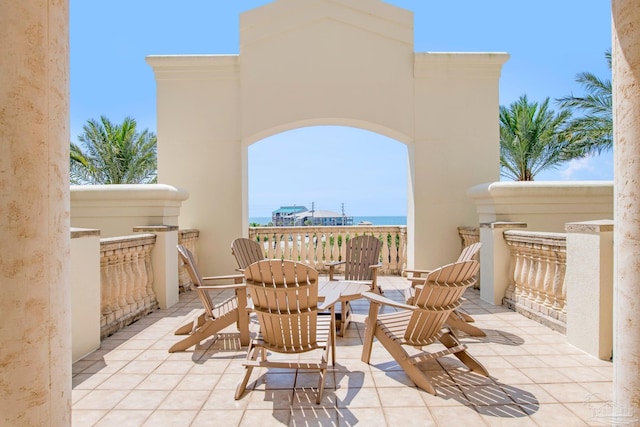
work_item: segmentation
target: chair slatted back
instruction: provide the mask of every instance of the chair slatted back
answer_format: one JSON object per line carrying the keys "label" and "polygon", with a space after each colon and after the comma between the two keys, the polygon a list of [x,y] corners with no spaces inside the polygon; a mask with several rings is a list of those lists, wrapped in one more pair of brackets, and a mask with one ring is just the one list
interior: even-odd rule
{"label": "chair slatted back", "polygon": [[479,263],[473,260],[448,264],[430,272],[425,278],[424,285],[418,288],[414,300],[414,305],[418,307],[413,313],[404,337],[407,342],[416,345],[426,345],[439,333],[451,312],[460,306],[462,295],[466,289],[474,283],[479,270]]}
{"label": "chair slatted back", "polygon": [[236,259],[240,270],[245,270],[250,264],[264,259],[265,257],[263,250],[259,242],[246,238],[238,238],[233,241],[231,247],[232,253]]}
{"label": "chair slatted back", "polygon": [[370,266],[378,263],[382,244],[377,237],[369,235],[357,236],[349,240],[346,247],[345,256],[345,273],[344,275],[346,280],[371,280],[373,277],[373,272]]}
{"label": "chair slatted back", "polygon": [[482,245],[482,242],[477,242],[464,247],[459,256],[457,260],[458,262],[463,261],[473,260],[477,260],[477,255]]}
{"label": "chair slatted back", "polygon": [[265,347],[279,352],[290,353],[298,353],[318,348],[317,339],[318,272],[311,267],[304,264],[288,260],[266,259],[251,264],[245,271],[246,282],[260,325],[260,330]]}
{"label": "chair slatted back", "polygon": [[204,285],[203,284],[202,277],[197,267],[194,256],[191,251],[182,245],[177,245],[177,248],[180,259],[184,262],[187,271],[200,298],[206,313],[210,318],[214,318],[213,309],[214,305],[208,293],[198,288]]}

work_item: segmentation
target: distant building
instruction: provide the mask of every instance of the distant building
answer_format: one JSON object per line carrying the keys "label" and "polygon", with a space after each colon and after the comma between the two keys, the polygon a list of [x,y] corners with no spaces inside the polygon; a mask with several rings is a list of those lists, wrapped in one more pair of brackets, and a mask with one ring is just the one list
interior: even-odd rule
{"label": "distant building", "polygon": [[353,225],[354,220],[352,216],[348,216],[335,212],[324,210],[317,210],[309,211],[305,206],[284,206],[272,212],[272,221],[274,226],[302,226],[306,225],[315,226],[340,226]]}
{"label": "distant building", "polygon": [[274,226],[295,226],[295,215],[303,212],[307,212],[309,210],[303,206],[293,206],[282,206],[277,210],[272,212],[272,222]]}

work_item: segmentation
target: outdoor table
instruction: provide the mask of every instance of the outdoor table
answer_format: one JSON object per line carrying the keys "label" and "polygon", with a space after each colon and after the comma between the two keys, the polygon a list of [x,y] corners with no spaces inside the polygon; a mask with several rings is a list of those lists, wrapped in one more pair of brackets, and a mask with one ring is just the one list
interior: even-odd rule
{"label": "outdoor table", "polygon": [[336,319],[340,322],[338,332],[338,336],[343,336],[349,321],[348,316],[349,311],[347,307],[348,302],[362,297],[363,293],[371,290],[371,283],[366,281],[346,280],[331,281],[327,279],[319,281],[318,293],[320,297],[324,296],[332,292],[336,292],[340,294],[340,311],[341,317]]}

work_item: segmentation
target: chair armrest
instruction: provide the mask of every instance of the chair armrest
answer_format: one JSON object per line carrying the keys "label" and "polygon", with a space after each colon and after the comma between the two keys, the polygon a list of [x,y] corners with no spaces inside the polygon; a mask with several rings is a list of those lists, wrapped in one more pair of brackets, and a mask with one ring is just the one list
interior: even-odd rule
{"label": "chair armrest", "polygon": [[369,268],[374,269],[380,268],[382,267],[382,263],[376,263],[378,264],[370,265]]}
{"label": "chair armrest", "polygon": [[328,308],[329,308],[339,301],[340,296],[340,292],[334,291],[333,291],[325,295],[324,296],[324,301],[320,304],[318,306],[318,310],[322,311],[327,309]]}
{"label": "chair armrest", "polygon": [[332,262],[325,263],[325,265],[330,267],[334,267],[338,265],[344,264],[347,262],[345,261],[330,261]]}
{"label": "chair armrest", "polygon": [[221,290],[225,290],[246,289],[246,284],[244,283],[237,283],[235,284],[203,285],[196,288],[198,289],[207,291],[211,291],[215,290],[217,291]]}
{"label": "chair armrest", "polygon": [[361,295],[366,298],[371,302],[379,304],[386,305],[402,309],[411,310],[415,310],[417,307],[403,303],[397,302],[372,292],[366,292]]}
{"label": "chair armrest", "polygon": [[420,277],[422,273],[423,274],[427,274],[431,272],[432,270],[411,269],[410,269],[405,270],[406,273],[411,273],[415,276],[413,277]]}
{"label": "chair armrest", "polygon": [[346,264],[346,261],[334,261],[327,263],[324,265],[329,266],[329,280],[332,281],[334,280],[333,276],[335,271],[335,267],[342,264]]}
{"label": "chair armrest", "polygon": [[232,275],[214,276],[202,277],[202,281],[205,282],[209,282],[219,280],[233,280],[235,284],[240,283],[244,282],[244,274],[234,274]]}

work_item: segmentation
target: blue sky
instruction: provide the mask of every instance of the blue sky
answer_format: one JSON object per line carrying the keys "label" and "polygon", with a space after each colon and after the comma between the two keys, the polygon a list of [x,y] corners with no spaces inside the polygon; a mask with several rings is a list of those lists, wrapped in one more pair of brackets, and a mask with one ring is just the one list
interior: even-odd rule
{"label": "blue sky", "polygon": [[[86,120],[106,115],[111,121],[120,122],[127,116],[135,117],[140,128],[156,132],[155,82],[152,70],[145,62],[146,55],[185,54],[235,54],[239,52],[239,13],[270,2],[263,0],[188,0],[180,2],[164,0],[70,0],[70,20],[71,140],[76,141]],[[398,0],[386,2],[412,11],[414,15],[414,49],[418,52],[507,52],[512,56],[503,68],[500,84],[500,105],[508,105],[525,93],[530,100],[540,102],[549,96],[552,100],[572,93],[583,94],[574,77],[580,72],[589,71],[603,78],[611,78],[603,53],[611,46],[610,2],[605,0],[540,0],[533,2],[518,0]],[[406,149],[402,144],[371,132],[341,127],[313,127],[295,130],[270,137],[253,145],[249,153],[249,216],[267,216],[281,205],[315,203],[316,208],[339,211],[343,202],[349,215],[406,215]],[[576,161],[537,176],[536,180],[575,180],[580,179],[609,180],[613,178],[612,153]],[[274,173],[270,159],[275,151],[279,163],[289,165],[286,173]]]}

